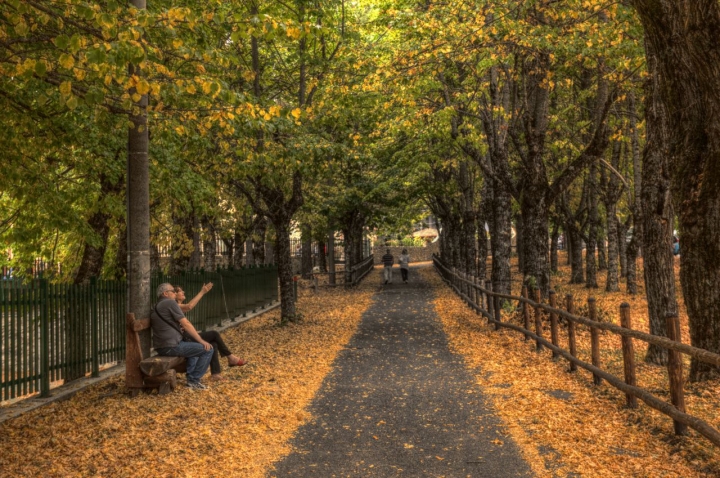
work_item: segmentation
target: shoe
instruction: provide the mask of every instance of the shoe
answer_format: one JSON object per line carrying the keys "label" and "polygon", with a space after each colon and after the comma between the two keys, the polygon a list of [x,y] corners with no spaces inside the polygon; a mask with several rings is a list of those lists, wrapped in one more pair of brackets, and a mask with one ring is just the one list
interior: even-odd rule
{"label": "shoe", "polygon": [[388,283],[388,282],[386,279],[384,283],[386,286]]}
{"label": "shoe", "polygon": [[191,389],[198,390],[208,390],[207,386],[199,382],[187,382],[187,387]]}
{"label": "shoe", "polygon": [[228,364],[228,367],[237,367],[244,366],[247,362],[240,359],[239,361],[234,364]]}

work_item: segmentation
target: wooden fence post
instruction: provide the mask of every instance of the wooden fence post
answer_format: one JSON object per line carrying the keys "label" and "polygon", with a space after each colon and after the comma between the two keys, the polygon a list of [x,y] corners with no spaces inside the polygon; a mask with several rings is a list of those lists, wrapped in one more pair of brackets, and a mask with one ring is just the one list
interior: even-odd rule
{"label": "wooden fence post", "polygon": [[[551,331],[551,341],[553,345],[558,346],[558,326],[557,315],[554,311],[550,313]],[[552,308],[556,308],[556,294],[554,290],[549,290],[549,304]],[[552,356],[554,360],[560,355],[555,351],[553,349]]]}
{"label": "wooden fence post", "polygon": [[[530,320],[529,315],[530,313],[529,308],[527,303],[523,301],[522,306],[523,304],[524,329],[529,330],[530,328]],[[526,285],[523,284],[521,294],[523,298],[528,299],[528,289]],[[529,340],[530,336],[525,333],[524,340]]]}
{"label": "wooden fence post", "polygon": [[[540,339],[543,336],[542,331],[541,308],[540,309],[541,297],[540,288],[534,288],[534,299],[537,304],[534,311],[535,315],[535,330],[536,334]],[[536,339],[536,352],[540,352],[544,349],[539,339]]]}
{"label": "wooden fence post", "polygon": [[[487,295],[488,314],[490,318],[494,318],[494,297],[492,294],[492,284],[489,280],[486,283],[486,288],[488,292]],[[499,329],[496,325],[495,330]],[[489,318],[488,322],[490,323],[491,321]]]}
{"label": "wooden fence post", "polygon": [[[636,379],[634,357],[634,345],[631,337],[622,336],[622,349],[624,365],[625,382],[629,385],[636,386]],[[622,303],[620,307],[620,321],[623,328],[631,329],[631,325],[630,307],[628,303]],[[638,404],[635,396],[631,394],[626,394],[626,400],[628,408],[637,408]]]}
{"label": "wooden fence post", "polygon": [[[668,372],[670,387],[671,400],[673,405],[681,412],[685,412],[683,367],[681,353],[677,351],[668,349]],[[667,335],[669,339],[677,342],[681,342],[680,327],[678,316],[671,313],[666,316]],[[687,425],[674,420],[674,429],[676,435],[683,435],[687,434]]]}
{"label": "wooden fence post", "polygon": [[[575,321],[571,319],[568,319],[568,333],[569,349],[570,353],[573,357],[577,357],[576,350]],[[566,304],[567,310],[570,314],[574,314],[574,300],[572,294],[566,294]],[[574,373],[577,369],[575,362],[570,362],[569,370]]]}
{"label": "wooden fence post", "polygon": [[496,322],[495,329],[498,330],[502,327],[500,326],[501,320],[501,316],[500,297],[496,296],[494,296],[494,309]]}
{"label": "wooden fence post", "polygon": [[474,291],[474,297],[476,308],[476,314],[480,315],[480,309],[482,308],[481,299],[481,295],[478,287],[480,282],[477,276],[473,276],[473,281],[474,285],[473,289]]}
{"label": "wooden fence post", "polygon": [[[600,369],[599,330],[595,327],[590,327],[591,339],[591,352],[592,364]],[[588,298],[589,319],[593,321],[597,321],[597,311],[595,298],[592,297]],[[602,384],[602,380],[599,375],[593,374],[593,381],[594,385],[598,386]]]}

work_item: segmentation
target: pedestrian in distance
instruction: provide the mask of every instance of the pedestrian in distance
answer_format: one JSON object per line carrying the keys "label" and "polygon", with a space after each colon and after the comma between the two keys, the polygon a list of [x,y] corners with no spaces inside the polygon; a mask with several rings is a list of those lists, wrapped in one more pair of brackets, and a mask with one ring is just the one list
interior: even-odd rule
{"label": "pedestrian in distance", "polygon": [[[228,363],[228,367],[237,367],[245,365],[246,362],[233,354],[223,340],[219,332],[212,330],[199,332],[200,337],[212,345],[214,352],[210,362],[211,380],[220,381],[225,380],[220,363],[220,356],[225,357]],[[204,295],[208,293],[214,285],[210,282],[203,285],[200,292],[188,303],[184,303],[186,298],[184,290],[179,286],[175,285],[176,300],[181,309],[185,313],[193,309]]]}
{"label": "pedestrian in distance", "polygon": [[409,264],[410,260],[407,249],[403,249],[401,254],[398,259],[398,262],[400,266],[401,273],[402,279],[404,283],[408,283]]}
{"label": "pedestrian in distance", "polygon": [[384,284],[392,283],[392,269],[394,262],[394,258],[389,248],[388,248],[385,255],[382,256],[381,260],[384,266],[383,272]]}
{"label": "pedestrian in distance", "polygon": [[[153,345],[158,354],[162,356],[177,356],[186,358],[187,369],[186,374],[188,387],[197,390],[206,390],[207,386],[199,382],[207,371],[214,352],[212,345],[201,338],[195,328],[185,316],[177,302],[175,289],[170,283],[162,283],[157,290],[158,301],[153,309],[150,316],[153,335]],[[185,336],[189,337],[193,341],[186,341]]]}

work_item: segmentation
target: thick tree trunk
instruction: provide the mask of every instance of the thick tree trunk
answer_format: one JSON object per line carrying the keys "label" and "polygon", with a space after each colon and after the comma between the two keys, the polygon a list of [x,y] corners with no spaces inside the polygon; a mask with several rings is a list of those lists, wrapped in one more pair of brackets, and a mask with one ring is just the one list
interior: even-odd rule
{"label": "thick tree trunk", "polygon": [[536,287],[540,288],[543,297],[547,297],[550,287],[550,274],[548,260],[548,237],[549,211],[543,193],[533,197],[527,191],[523,198],[527,198],[521,206],[523,237],[522,245],[524,264],[525,284],[529,282]]}
{"label": "thick tree trunk", "polygon": [[509,294],[511,291],[511,272],[510,267],[511,245],[511,199],[510,194],[506,191],[502,185],[495,184],[493,195],[494,216],[492,220],[491,235],[492,261],[492,278],[493,291]]}
{"label": "thick tree trunk", "polygon": [[[680,277],[690,322],[690,334],[692,345],[718,353],[720,349],[720,328],[717,321],[720,316],[720,205],[720,97],[717,92],[720,81],[720,4],[715,0],[633,0],[645,29],[646,43],[657,57],[658,70],[661,81],[661,94],[669,114],[669,130],[672,136],[670,147],[673,169],[673,195],[677,205],[682,252]],[[690,380],[701,380],[718,376],[720,372],[717,367],[694,360],[691,364]],[[644,236],[652,234],[646,230]]]}
{"label": "thick tree trunk", "polygon": [[642,242],[642,203],[641,199],[642,177],[642,169],[640,164],[639,137],[635,116],[636,108],[634,91],[631,91],[628,96],[629,100],[631,137],[631,145],[633,168],[634,183],[632,215],[633,235],[626,251],[627,261],[627,274],[626,279],[627,293],[633,295],[638,294],[637,281],[637,262],[640,252],[640,245]]}
{"label": "thick tree trunk", "polygon": [[[650,76],[646,83],[646,103],[647,139],[643,155],[642,184],[641,197],[643,214],[643,242],[645,285],[651,334],[666,336],[666,315],[678,313],[674,275],[674,260],[672,252],[672,228],[674,212],[671,201],[670,184],[671,179],[670,159],[667,155],[668,136],[666,111],[659,93],[663,81],[650,43],[646,43],[646,54]],[[650,345],[645,360],[657,364],[666,364],[668,358],[666,349]]]}
{"label": "thick tree trunk", "polygon": [[296,304],[293,287],[293,280],[292,261],[290,239],[290,219],[272,221],[276,232],[276,253],[280,285],[281,307],[281,320],[283,323],[288,321],[295,322],[297,319]]}
{"label": "thick tree trunk", "polygon": [[[127,261],[127,313],[133,313],[137,319],[149,317],[151,305],[150,264],[150,226],[149,167],[149,142],[147,116],[148,95],[144,94],[134,105],[135,111],[129,117],[131,125],[128,136],[127,181]],[[142,356],[149,356],[151,343],[150,333],[149,329],[139,333]],[[130,0],[137,9],[146,9],[145,0]],[[131,75],[139,73],[131,64],[129,71]],[[135,93],[133,88],[130,93]]]}

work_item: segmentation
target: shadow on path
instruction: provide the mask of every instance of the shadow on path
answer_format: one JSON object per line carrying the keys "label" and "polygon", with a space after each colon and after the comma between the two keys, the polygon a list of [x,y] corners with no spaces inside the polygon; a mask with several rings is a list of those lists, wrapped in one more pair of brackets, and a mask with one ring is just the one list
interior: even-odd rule
{"label": "shadow on path", "polygon": [[[396,269],[393,283],[380,287],[373,304],[365,313],[357,332],[335,361],[333,371],[325,380],[310,409],[314,419],[301,428],[291,443],[295,451],[277,464],[270,476],[363,477],[367,476],[450,477],[531,477],[530,467],[521,458],[517,448],[503,432],[461,357],[450,352],[445,334],[432,306],[432,290],[411,271],[410,284],[403,284]],[[376,271],[364,280],[380,282],[381,271]]]}

